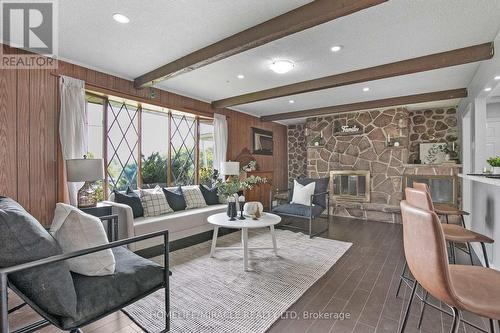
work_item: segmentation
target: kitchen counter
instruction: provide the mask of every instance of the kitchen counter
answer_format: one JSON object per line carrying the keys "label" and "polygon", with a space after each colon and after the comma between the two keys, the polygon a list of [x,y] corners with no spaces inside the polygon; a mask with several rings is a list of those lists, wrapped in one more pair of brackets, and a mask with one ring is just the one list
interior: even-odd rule
{"label": "kitchen counter", "polygon": [[469,180],[476,182],[487,184],[500,187],[500,179],[490,178],[483,176],[475,176],[463,174],[462,174],[457,175],[461,178]]}

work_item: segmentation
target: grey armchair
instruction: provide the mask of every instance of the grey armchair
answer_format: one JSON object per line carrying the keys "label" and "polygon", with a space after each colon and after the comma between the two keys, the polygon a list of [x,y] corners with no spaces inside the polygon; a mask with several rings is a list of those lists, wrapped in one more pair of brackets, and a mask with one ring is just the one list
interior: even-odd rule
{"label": "grey armchair", "polygon": [[[314,193],[311,197],[311,204],[308,206],[299,204],[291,203],[293,188],[275,192],[271,191],[270,200],[270,211],[278,215],[302,219],[306,219],[308,222],[308,228],[306,229],[292,225],[281,224],[276,227],[286,229],[292,229],[304,231],[312,238],[325,232],[328,231],[330,216],[330,194],[328,190],[329,178],[312,179],[310,178],[302,178],[297,180],[304,185],[312,182],[316,182],[316,188]],[[327,210],[326,223],[326,228],[325,228],[313,233],[313,223],[322,214],[325,209]],[[278,205],[273,208],[273,202],[276,194],[284,193],[285,191],[287,194],[287,203]]]}
{"label": "grey armchair", "polygon": [[[20,329],[14,332],[32,332],[51,324],[65,331],[80,332],[80,328],[104,317],[164,287],[165,293],[165,305],[166,323],[164,332],[169,332],[169,259],[168,234],[167,230],[113,242],[103,245],[71,253],[63,254],[55,240],[43,227],[16,202],[8,198],[0,197],[0,333],[9,333],[8,315],[23,306],[28,305],[36,311],[43,319]],[[86,276],[70,272],[65,260],[104,250],[112,248],[116,263],[115,274],[106,276]],[[125,245],[155,237],[162,237],[164,249],[164,267],[141,257],[128,250]],[[8,288],[20,296],[25,303],[8,310]]]}

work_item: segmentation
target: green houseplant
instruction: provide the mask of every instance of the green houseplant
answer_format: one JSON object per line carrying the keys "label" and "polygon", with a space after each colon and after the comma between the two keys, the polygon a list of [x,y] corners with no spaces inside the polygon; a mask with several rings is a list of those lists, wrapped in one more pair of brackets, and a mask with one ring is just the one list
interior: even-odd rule
{"label": "green houseplant", "polygon": [[488,164],[492,167],[493,167],[493,173],[496,174],[500,174],[500,156],[495,156],[497,157],[490,157],[487,161]]}

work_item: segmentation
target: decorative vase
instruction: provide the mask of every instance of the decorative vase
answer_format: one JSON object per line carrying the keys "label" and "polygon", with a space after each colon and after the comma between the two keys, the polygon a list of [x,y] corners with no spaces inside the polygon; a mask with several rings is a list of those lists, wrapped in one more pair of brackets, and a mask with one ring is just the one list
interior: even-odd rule
{"label": "decorative vase", "polygon": [[227,214],[230,219],[230,221],[234,221],[237,214],[236,202],[228,202],[227,213]]}
{"label": "decorative vase", "polygon": [[248,202],[244,204],[244,209],[243,207],[244,213],[245,215],[250,216],[254,215],[258,212],[257,211],[261,212],[263,211],[263,207],[262,203],[254,201],[255,202]]}

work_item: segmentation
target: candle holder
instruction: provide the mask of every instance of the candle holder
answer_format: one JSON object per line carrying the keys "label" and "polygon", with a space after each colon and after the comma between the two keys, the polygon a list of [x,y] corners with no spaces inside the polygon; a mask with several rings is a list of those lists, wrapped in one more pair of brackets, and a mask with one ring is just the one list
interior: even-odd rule
{"label": "candle holder", "polygon": [[240,220],[244,220],[247,219],[243,216],[244,206],[245,202],[244,201],[240,201],[239,203],[240,207],[240,215],[238,219]]}
{"label": "candle holder", "polygon": [[229,221],[234,221],[237,219],[235,218],[237,215],[236,202],[229,202],[228,205],[228,216],[230,217]]}

